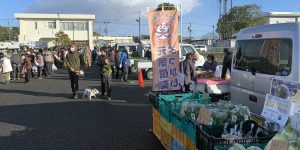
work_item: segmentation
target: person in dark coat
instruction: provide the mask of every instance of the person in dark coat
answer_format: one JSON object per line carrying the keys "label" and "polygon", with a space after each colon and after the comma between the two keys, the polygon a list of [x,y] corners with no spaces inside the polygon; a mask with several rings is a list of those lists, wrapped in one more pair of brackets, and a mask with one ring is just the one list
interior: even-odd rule
{"label": "person in dark coat", "polygon": [[190,89],[190,85],[195,79],[195,74],[196,70],[195,63],[193,61],[193,54],[189,53],[186,56],[186,58],[183,63],[183,67],[184,79],[184,83],[185,91],[190,92],[188,91],[192,91]]}
{"label": "person in dark coat", "polygon": [[101,79],[101,88],[102,96],[104,96],[106,89],[107,91],[107,99],[110,100],[111,100],[111,89],[112,75],[112,71],[111,66],[109,62],[109,59],[107,57],[103,57],[100,64],[101,71],[100,75]]}
{"label": "person in dark coat", "polygon": [[232,53],[230,52],[228,48],[224,48],[224,58],[223,62],[222,73],[221,78],[224,79],[226,78],[227,69],[229,69],[230,73],[231,71],[232,57]]}
{"label": "person in dark coat", "polygon": [[65,65],[68,70],[71,83],[72,93],[73,91],[72,99],[76,99],[78,98],[79,82],[80,71],[83,70],[84,66],[84,63],[82,59],[81,60],[81,55],[83,55],[78,52],[78,47],[75,43],[71,44],[70,51],[67,55],[65,62]]}
{"label": "person in dark coat", "polygon": [[216,60],[215,59],[213,54],[209,54],[208,56],[207,54],[207,59],[204,64],[203,67],[203,69],[204,71],[208,71],[215,72],[218,64]]}

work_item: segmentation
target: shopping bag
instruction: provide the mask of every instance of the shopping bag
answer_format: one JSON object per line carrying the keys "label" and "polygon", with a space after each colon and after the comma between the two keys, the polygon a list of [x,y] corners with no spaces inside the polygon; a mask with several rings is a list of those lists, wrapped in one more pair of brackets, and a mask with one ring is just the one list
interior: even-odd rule
{"label": "shopping bag", "polygon": [[57,71],[57,67],[53,64],[52,67],[52,71]]}

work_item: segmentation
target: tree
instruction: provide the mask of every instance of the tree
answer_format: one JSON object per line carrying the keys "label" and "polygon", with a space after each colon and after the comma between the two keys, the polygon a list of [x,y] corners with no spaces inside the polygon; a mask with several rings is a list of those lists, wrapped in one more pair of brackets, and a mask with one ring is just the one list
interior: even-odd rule
{"label": "tree", "polygon": [[162,3],[158,5],[156,11],[167,10],[175,10],[176,8],[174,4],[170,3]]}
{"label": "tree", "polygon": [[[17,27],[12,27],[9,29],[10,28],[0,26],[0,41],[6,41],[13,40],[17,40],[19,32],[19,28]],[[9,32],[10,30],[10,34]]]}
{"label": "tree", "polygon": [[93,36],[98,36],[96,37],[100,36],[100,34],[96,32],[93,32]]}
{"label": "tree", "polygon": [[63,47],[69,45],[71,41],[67,34],[66,35],[63,31],[59,31],[59,32],[55,34],[55,38],[56,36],[55,41],[56,46],[60,46]]}
{"label": "tree", "polygon": [[261,7],[255,4],[250,4],[252,5],[246,5],[242,6],[234,7],[230,10],[229,14],[225,15],[224,15],[218,20],[216,32],[220,34],[223,39],[232,36],[232,35],[237,33],[242,29],[253,26],[265,24],[266,22],[266,18],[262,16],[262,12]]}

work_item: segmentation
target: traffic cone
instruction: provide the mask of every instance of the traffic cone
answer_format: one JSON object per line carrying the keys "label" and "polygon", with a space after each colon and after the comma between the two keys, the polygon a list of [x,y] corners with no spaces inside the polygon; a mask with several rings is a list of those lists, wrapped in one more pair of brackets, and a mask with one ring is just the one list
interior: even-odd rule
{"label": "traffic cone", "polygon": [[138,83],[139,87],[144,87],[144,83],[142,71],[143,70],[139,69],[138,79]]}

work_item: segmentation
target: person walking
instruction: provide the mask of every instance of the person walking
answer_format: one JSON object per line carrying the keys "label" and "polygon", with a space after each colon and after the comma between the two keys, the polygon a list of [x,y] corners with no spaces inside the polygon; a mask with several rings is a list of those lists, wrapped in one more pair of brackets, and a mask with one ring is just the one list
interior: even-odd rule
{"label": "person walking", "polygon": [[71,87],[73,95],[72,96],[73,99],[77,99],[78,98],[79,82],[79,77],[81,74],[82,70],[84,66],[84,63],[80,57],[81,57],[79,51],[78,53],[78,48],[76,44],[72,43],[74,44],[71,44],[70,51],[67,55],[66,58],[65,65],[68,70],[71,83]]}
{"label": "person walking", "polygon": [[16,50],[15,50],[11,58],[11,62],[13,67],[13,80],[20,80],[20,75],[21,69],[20,71],[21,65],[21,57],[18,51]]}
{"label": "person walking", "polygon": [[31,49],[29,50],[30,54],[29,53],[31,60],[32,67],[31,72],[32,79],[33,78],[35,77],[33,68],[38,66],[35,65],[35,54],[33,50]]}
{"label": "person walking", "polygon": [[39,52],[37,52],[36,55],[35,63],[37,67],[38,77],[38,79],[42,79],[42,70],[44,66],[44,60],[42,54]]}
{"label": "person walking", "polygon": [[129,47],[126,47],[125,50],[123,50],[120,57],[119,66],[122,70],[122,74],[121,79],[122,83],[123,81],[127,82],[128,80],[128,69],[130,65],[129,54]]}
{"label": "person walking", "polygon": [[97,56],[98,52],[97,48],[98,49],[95,45],[93,52],[92,50],[92,59],[93,63],[95,63]]}
{"label": "person walking", "polygon": [[228,48],[224,48],[224,57],[223,62],[222,73],[221,78],[224,79],[226,78],[226,75],[228,69],[231,73],[232,54]]}
{"label": "person walking", "polygon": [[183,63],[183,67],[184,79],[184,87],[186,92],[190,92],[191,91],[190,87],[191,83],[195,80],[195,74],[196,70],[195,65],[193,61],[193,54],[189,53],[186,56],[186,58]]}
{"label": "person walking", "polygon": [[115,47],[112,47],[110,52],[109,55],[109,64],[111,68],[112,72],[113,75],[115,73],[115,69],[116,57]]}
{"label": "person walking", "polygon": [[4,55],[2,52],[0,55],[1,60],[0,58],[1,69],[2,68],[1,74],[2,72],[2,80],[3,84],[8,84],[10,81],[10,72],[14,71],[13,70],[10,59],[9,60],[7,54]]}
{"label": "person walking", "polygon": [[46,48],[44,53],[43,53],[45,64],[45,66],[46,76],[50,77],[52,74],[52,68],[54,61],[53,54],[47,49]]}
{"label": "person walking", "polygon": [[32,68],[31,57],[29,50],[25,56],[24,61],[24,67],[26,71],[25,72],[25,83],[31,83],[30,77],[31,75],[32,70],[31,72]]}
{"label": "person walking", "polygon": [[120,62],[121,52],[119,51],[118,50],[115,54],[115,62],[116,74],[115,78],[116,76],[116,79],[119,79],[120,68],[120,64],[119,66]]}
{"label": "person walking", "polygon": [[89,68],[91,67],[91,50],[89,46],[87,44],[85,50],[86,61],[87,65],[86,63],[88,69]]}

